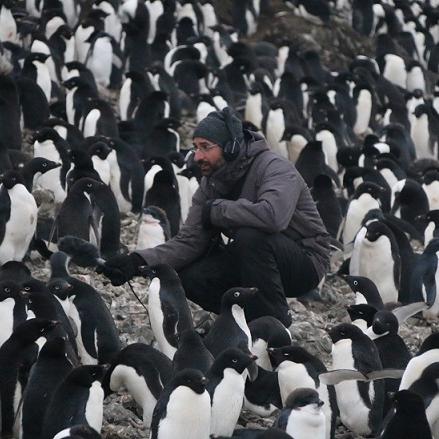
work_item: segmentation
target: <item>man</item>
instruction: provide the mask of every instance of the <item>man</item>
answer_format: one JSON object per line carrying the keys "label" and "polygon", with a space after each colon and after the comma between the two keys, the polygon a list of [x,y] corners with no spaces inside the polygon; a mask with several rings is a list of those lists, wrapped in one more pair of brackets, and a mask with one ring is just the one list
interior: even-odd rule
{"label": "man", "polygon": [[[116,256],[108,260],[102,272],[116,285],[120,285],[139,273],[137,267],[144,265],[169,264],[178,271],[188,298],[205,309],[218,313],[222,294],[233,286],[258,287],[253,302],[245,309],[248,321],[264,315],[275,316],[287,326],[292,323],[286,297],[297,297],[315,288],[326,272],[329,260],[329,236],[318,213],[316,206],[304,181],[293,165],[287,160],[270,151],[264,138],[258,134],[243,129],[241,121],[227,108],[220,112],[212,112],[196,126],[193,137],[195,160],[200,166],[203,177],[199,188],[193,196],[193,203],[185,223],[174,238],[155,248],[137,251],[129,255]],[[230,239],[225,245],[221,237],[221,232]]]}

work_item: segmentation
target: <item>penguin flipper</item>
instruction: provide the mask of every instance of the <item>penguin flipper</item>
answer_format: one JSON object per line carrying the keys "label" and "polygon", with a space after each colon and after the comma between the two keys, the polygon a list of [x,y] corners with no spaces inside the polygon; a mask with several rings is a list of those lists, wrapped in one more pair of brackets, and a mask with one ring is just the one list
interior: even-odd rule
{"label": "penguin flipper", "polygon": [[348,369],[338,369],[319,374],[319,379],[321,384],[330,385],[335,385],[345,381],[353,380],[358,381],[367,381],[367,376],[360,372],[356,370]]}
{"label": "penguin flipper", "polygon": [[179,315],[178,310],[176,310],[170,302],[166,300],[162,300],[161,305],[163,311],[163,315],[167,317],[163,321],[163,326],[162,324],[164,334],[169,343],[176,348],[178,347],[178,336],[177,327],[179,319]]}
{"label": "penguin flipper", "polygon": [[6,224],[10,217],[10,213],[11,203],[9,195],[6,189],[4,187],[0,189],[0,243],[3,242],[5,235],[6,228]]}
{"label": "penguin flipper", "polygon": [[95,319],[78,309],[81,321],[81,334],[84,347],[88,354],[92,357],[98,359],[97,347],[96,349],[97,343],[96,339],[97,337],[97,330],[94,323]]}
{"label": "penguin flipper", "polygon": [[426,302],[416,302],[393,309],[392,312],[397,318],[398,322],[400,325],[406,321],[407,319],[420,312],[429,308]]}

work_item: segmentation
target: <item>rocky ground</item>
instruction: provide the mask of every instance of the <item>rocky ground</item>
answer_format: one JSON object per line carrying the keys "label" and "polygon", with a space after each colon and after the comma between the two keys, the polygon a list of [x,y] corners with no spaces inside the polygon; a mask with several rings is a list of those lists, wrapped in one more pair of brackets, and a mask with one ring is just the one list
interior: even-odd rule
{"label": "rocky ground", "polygon": [[[325,330],[339,323],[350,321],[345,308],[354,301],[354,296],[343,280],[333,274],[329,274],[321,290],[321,301],[302,302],[295,299],[290,299],[290,306],[294,313],[294,322],[290,328],[294,341],[322,359],[327,366],[331,365],[331,342]],[[145,310],[136,299],[128,286],[114,287],[102,276],[87,269],[71,266],[72,274],[88,282],[99,291],[110,309],[120,333],[122,343],[126,345],[134,342],[153,343],[153,337],[147,314]],[[131,397],[123,392],[105,399],[103,437],[107,439],[132,439],[149,437],[149,431],[142,426],[141,414]],[[422,341],[433,331],[437,331],[437,324],[428,324],[422,320],[411,318],[401,329],[401,335],[414,353]],[[264,428],[272,425],[275,417],[264,419],[244,410],[239,421],[239,425],[251,428]],[[132,251],[135,247],[136,218],[133,214],[123,219],[123,242]],[[29,265],[35,277],[46,280],[50,273],[49,263],[36,256]],[[147,280],[138,278],[132,281],[132,286],[143,302],[147,304]],[[340,425],[337,430],[337,439],[357,438]],[[204,313],[196,305],[190,304],[196,324]],[[331,272],[335,272],[340,263],[339,255],[334,255]]]}

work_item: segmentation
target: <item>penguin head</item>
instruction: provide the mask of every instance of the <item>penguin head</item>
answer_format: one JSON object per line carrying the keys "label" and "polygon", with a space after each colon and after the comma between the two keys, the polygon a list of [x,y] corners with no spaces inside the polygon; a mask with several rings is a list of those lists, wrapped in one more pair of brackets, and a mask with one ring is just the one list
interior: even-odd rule
{"label": "penguin head", "polygon": [[328,332],[333,344],[335,344],[342,340],[349,339],[353,341],[359,339],[366,337],[360,328],[352,324],[346,323],[342,323],[337,325],[328,331]]}
{"label": "penguin head", "polygon": [[347,311],[352,322],[359,320],[364,320],[368,327],[372,325],[374,317],[377,311],[375,307],[367,304],[357,304],[355,305],[351,305],[347,307]]}
{"label": "penguin head", "polygon": [[425,223],[434,222],[435,226],[439,225],[439,210],[435,209],[428,212],[425,214],[419,215],[414,219],[417,221]]}
{"label": "penguin head", "polygon": [[363,293],[361,292],[367,291],[371,289],[376,289],[376,285],[373,281],[366,277],[360,276],[356,276],[344,275],[343,278],[347,283],[351,289],[354,293],[358,292]]}
{"label": "penguin head", "polygon": [[243,350],[236,348],[229,348],[222,351],[216,359],[211,369],[215,369],[219,371],[223,371],[228,368],[232,369],[241,374],[254,363],[257,357],[249,352],[244,352]]}
{"label": "penguin head", "polygon": [[21,294],[19,285],[15,282],[11,280],[5,280],[0,282],[0,302],[1,302],[9,298],[15,299],[20,297]]}
{"label": "penguin head", "polygon": [[267,349],[270,359],[273,368],[276,368],[285,361],[288,361],[296,363],[306,363],[313,360],[315,358],[304,349],[298,346],[293,345],[277,348],[269,348]]}
{"label": "penguin head", "polygon": [[63,300],[67,299],[72,293],[73,295],[74,288],[72,284],[65,280],[60,278],[55,278],[48,283],[47,286],[50,292],[60,299]]}
{"label": "penguin head", "polygon": [[78,385],[82,387],[89,387],[93,382],[97,381],[101,382],[104,377],[105,373],[105,367],[98,365],[88,365],[86,366],[80,366],[70,372],[66,379],[67,380]]}
{"label": "penguin head", "polygon": [[95,430],[91,427],[87,425],[83,424],[85,425],[77,425],[69,428],[67,433],[66,431],[67,436],[61,436],[64,437],[74,439],[101,439],[101,435]]}
{"label": "penguin head", "polygon": [[258,290],[257,288],[250,288],[239,287],[235,288],[232,288],[225,292],[222,297],[221,302],[221,310],[231,309],[232,305],[238,305],[243,308],[249,301],[253,299]]}
{"label": "penguin head", "polygon": [[396,392],[393,398],[393,406],[396,410],[399,413],[408,417],[406,418],[413,418],[414,415],[418,413],[424,413],[425,417],[425,406],[424,401],[422,397],[416,393],[409,390],[401,390]]}
{"label": "penguin head", "polygon": [[51,56],[48,54],[37,52],[32,52],[28,55],[27,60],[32,62],[35,61],[42,63],[46,63],[44,62]]}
{"label": "penguin head", "polygon": [[46,141],[52,141],[54,144],[61,138],[58,132],[54,129],[49,127],[45,127],[34,134],[33,139],[32,138],[33,143],[37,142],[41,144],[42,143]]}
{"label": "penguin head", "polygon": [[51,160],[46,159],[42,157],[36,157],[30,160],[29,164],[30,166],[35,173],[45,174],[45,173],[57,168],[61,166],[61,163],[58,163]]}
{"label": "penguin head", "polygon": [[431,169],[427,169],[423,174],[422,180],[425,185],[429,185],[436,181],[439,181],[439,169],[435,168]]}
{"label": "penguin head", "polygon": [[381,310],[376,313],[374,317],[372,325],[372,332],[378,336],[382,336],[388,334],[397,334],[398,332],[399,325],[397,317],[390,311],[385,310]]}
{"label": "penguin head", "polygon": [[74,183],[71,190],[74,191],[81,191],[90,194],[94,193],[98,191],[103,188],[107,187],[103,182],[95,180],[95,179],[87,177],[78,180]]}
{"label": "penguin head", "polygon": [[66,339],[62,337],[55,337],[47,341],[42,348],[39,357],[48,358],[64,358],[66,354]]}
{"label": "penguin head", "polygon": [[430,113],[430,109],[428,105],[426,104],[421,104],[417,106],[413,112],[413,115],[417,118],[419,118],[424,115],[428,115]]}
{"label": "penguin head", "polygon": [[391,233],[390,229],[383,223],[379,221],[373,221],[371,222],[365,226],[367,230],[365,238],[370,242],[376,242],[381,236],[386,235],[384,236],[389,236]]}
{"label": "penguin head", "polygon": [[290,393],[285,402],[284,407],[294,410],[300,410],[307,406],[311,406],[316,409],[320,409],[324,403],[320,400],[318,392],[314,389],[308,388],[298,388]]}
{"label": "penguin head", "polygon": [[337,162],[342,166],[346,168],[353,166],[358,166],[358,160],[361,154],[361,150],[359,148],[351,147],[340,147],[336,154]]}
{"label": "penguin head", "polygon": [[47,290],[45,285],[42,281],[35,279],[30,279],[26,281],[21,283],[20,286],[21,291],[24,296],[28,296],[32,294],[47,294]]}
{"label": "penguin head", "polygon": [[34,318],[25,321],[16,327],[11,337],[17,340],[24,345],[29,344],[41,337],[44,337],[50,333],[60,322],[52,320],[42,319],[38,318]]}
{"label": "penguin head", "polygon": [[89,147],[88,152],[91,157],[96,155],[98,157],[102,160],[105,160],[108,156],[112,149],[107,143],[100,141],[93,144]]}
{"label": "penguin head", "polygon": [[369,194],[372,198],[377,199],[379,200],[385,193],[386,192],[384,188],[383,188],[377,184],[372,182],[367,181],[362,183],[356,188],[354,195],[355,200],[356,199],[360,198],[361,195],[365,194]]}
{"label": "penguin head", "polygon": [[195,369],[184,369],[177,373],[174,377],[170,384],[171,389],[175,389],[181,386],[187,387],[197,394],[202,394],[205,392],[208,381],[206,377],[199,370]]}
{"label": "penguin head", "polygon": [[2,183],[4,187],[8,190],[12,189],[15,185],[19,184],[23,184],[24,186],[24,180],[22,176],[18,171],[12,170],[8,170],[0,176],[0,183]]}
{"label": "penguin head", "polygon": [[435,332],[435,333],[430,334],[423,342],[420,347],[418,352],[418,356],[430,350],[435,349],[439,349],[439,332]]}

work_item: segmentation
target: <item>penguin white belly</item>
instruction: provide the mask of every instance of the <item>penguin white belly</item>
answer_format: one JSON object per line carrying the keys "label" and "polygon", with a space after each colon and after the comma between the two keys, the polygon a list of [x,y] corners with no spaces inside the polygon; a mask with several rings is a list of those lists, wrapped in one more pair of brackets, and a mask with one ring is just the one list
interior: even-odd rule
{"label": "penguin white belly", "polygon": [[104,392],[101,385],[100,381],[94,381],[90,387],[89,391],[89,395],[85,410],[85,417],[89,425],[93,428],[98,432],[100,432],[102,427],[103,413],[103,408]]}
{"label": "penguin white belly", "polygon": [[180,175],[176,175],[176,176],[180,198],[181,218],[182,225],[185,221],[192,203],[192,193],[189,180],[187,177]]}
{"label": "penguin white belly", "polygon": [[210,397],[206,390],[201,395],[197,394],[187,387],[180,386],[171,393],[166,410],[166,417],[159,422],[157,439],[169,439],[173,438],[184,439],[208,439],[210,431],[210,420],[211,416]]}
{"label": "penguin white belly", "polygon": [[72,125],[75,125],[75,117],[74,98],[74,94],[77,88],[76,86],[74,89],[70,90],[67,91],[66,96],[66,112],[68,123]]}
{"label": "penguin white belly", "polygon": [[251,335],[250,330],[248,326],[243,308],[236,304],[233,304],[231,308],[232,315],[236,323],[245,334],[246,334],[248,342],[248,348],[250,352],[251,350]]}
{"label": "penguin white belly", "polygon": [[353,199],[349,205],[348,211],[346,216],[346,220],[343,232],[343,243],[345,246],[354,240],[357,233],[361,227],[361,223],[365,215],[372,209],[379,209],[380,205],[378,201],[368,194],[363,194],[357,199]]}
{"label": "penguin white belly", "polygon": [[66,16],[68,24],[73,29],[77,21],[77,12],[76,5],[74,0],[61,0],[61,2],[63,6],[63,10]]}
{"label": "penguin white belly", "polygon": [[121,175],[120,168],[118,164],[117,159],[116,153],[113,149],[106,158],[110,164],[111,173],[110,184],[111,189],[115,196],[119,209],[120,213],[126,213],[132,210],[132,206],[131,202],[124,197],[122,193],[120,184],[121,180]]}
{"label": "penguin white belly", "polygon": [[388,80],[394,84],[404,89],[405,89],[407,80],[407,74],[404,60],[400,57],[396,55],[392,54],[386,54],[385,57],[385,68],[384,66],[383,76]]}
{"label": "penguin white belly", "polygon": [[94,27],[90,26],[85,28],[80,25],[77,29],[75,33],[75,37],[77,52],[77,60],[82,63],[84,63],[87,57],[88,52],[90,47],[90,43],[86,42],[86,41],[91,35],[94,31]]}
{"label": "penguin white belly", "polygon": [[384,236],[380,236],[373,244],[364,239],[361,247],[359,257],[359,276],[369,277],[377,286],[379,292],[382,299],[383,303],[396,302],[398,298],[398,290],[396,287],[394,279],[394,262],[392,254],[390,241]]}
{"label": "penguin white belly", "polygon": [[384,177],[389,186],[389,187],[393,187],[398,181],[398,180],[391,170],[386,168],[384,168],[380,170],[381,175]]}
{"label": "penguin white belly", "polygon": [[411,136],[415,145],[417,157],[420,158],[435,158],[430,150],[429,145],[429,138],[428,115],[423,114],[412,123],[411,128]]}
{"label": "penguin white belly", "polygon": [[36,229],[37,221],[37,215],[38,209],[34,198],[27,190],[23,184],[16,184],[13,188],[8,191],[11,203],[10,208],[10,217],[6,225],[4,238],[0,245],[0,265],[12,260],[21,261],[25,255]]}
{"label": "penguin white belly", "polygon": [[99,85],[105,88],[109,86],[112,67],[113,49],[110,40],[107,38],[99,38],[95,43],[92,49],[92,52],[89,56],[86,66],[92,71],[97,85]]}
{"label": "penguin white belly", "polygon": [[158,2],[154,1],[154,2],[147,1],[146,3],[149,11],[150,19],[150,25],[148,39],[148,44],[152,44],[153,43],[156,36],[156,31],[157,21],[158,17],[162,15],[164,11],[162,2]]}
{"label": "penguin white belly", "polygon": [[163,229],[159,221],[148,215],[150,217],[144,219],[142,218],[138,236],[137,241],[136,249],[143,249],[152,248],[157,246],[165,242],[165,238]]}
{"label": "penguin white belly", "polygon": [[160,288],[160,281],[158,278],[154,278],[149,286],[148,295],[148,303],[149,315],[152,329],[160,351],[172,360],[177,348],[171,345],[166,338],[163,329],[164,318],[159,294]]}
{"label": "penguin white belly", "polygon": [[434,231],[436,227],[434,222],[429,222],[429,223],[425,229],[424,234],[424,249],[428,244],[433,238]]}
{"label": "penguin white belly", "polygon": [[36,68],[37,72],[37,77],[36,81],[39,86],[43,91],[45,95],[48,102],[50,102],[51,96],[51,91],[52,87],[51,78],[48,67],[43,63],[36,61],[32,62]]}
{"label": "penguin white belly", "polygon": [[210,434],[217,436],[231,436],[237,423],[243,404],[245,381],[242,375],[230,368],[224,369],[224,376],[222,380],[215,389],[212,402],[211,423]]}
{"label": "penguin white belly", "polygon": [[15,304],[15,300],[12,298],[8,298],[0,302],[0,348],[5,341],[9,338],[13,331],[13,323],[14,321],[13,312]]}
{"label": "penguin white belly", "polygon": [[286,148],[286,142],[281,140],[282,137],[285,130],[285,124],[283,110],[280,108],[275,110],[270,110],[267,118],[266,127],[266,133],[268,142],[271,149],[283,157],[288,158],[288,152]]}
{"label": "penguin white belly", "polygon": [[433,398],[429,405],[426,409],[426,414],[427,420],[430,426],[431,432],[434,439],[438,438],[439,431],[438,430],[439,424],[438,426],[439,414],[439,396],[437,393]]}
{"label": "penguin white belly", "polygon": [[[78,350],[78,354],[82,364],[85,365],[94,365],[98,364],[97,358],[92,357],[87,351],[84,345],[82,334],[82,323],[80,318],[79,313],[73,301],[75,296],[72,296],[69,300],[71,305],[67,308],[69,313],[68,315],[73,321],[76,326],[77,330],[76,341]],[[95,346],[96,344],[96,330],[94,334]]]}
{"label": "penguin white belly", "polygon": [[325,417],[323,413],[319,408],[315,408],[310,406],[306,406],[296,410],[292,410],[287,422],[286,431],[288,434],[295,439],[325,439],[326,435],[326,430]]}
{"label": "penguin white belly", "polygon": [[416,90],[422,90],[425,94],[426,88],[426,86],[424,76],[421,69],[419,67],[415,67],[408,73],[407,78],[407,89],[410,93]]}
{"label": "penguin white belly", "polygon": [[144,180],[144,194],[145,196],[147,192],[153,185],[154,177],[158,172],[162,170],[162,167],[158,165],[153,165],[148,171],[145,175]]}
{"label": "penguin white belly", "polygon": [[132,367],[120,364],[115,367],[111,375],[110,384],[111,391],[118,392],[123,386],[143,410],[143,420],[145,427],[149,428],[152,418],[153,411],[157,401],[151,392],[145,381],[145,378],[137,374],[136,370]]}
{"label": "penguin white belly", "polygon": [[272,367],[267,350],[267,342],[263,339],[257,339],[253,342],[251,352],[257,357],[256,362],[257,365],[266,370],[271,371]]}
{"label": "penguin white belly", "polygon": [[85,119],[84,124],[83,133],[84,137],[88,137],[96,135],[97,131],[97,124],[100,118],[101,114],[100,110],[93,108],[87,115]]}
{"label": "penguin white belly", "polygon": [[130,103],[131,99],[131,90],[132,80],[131,78],[127,78],[122,85],[119,97],[119,111],[121,120],[124,121],[128,119],[128,107]]}
{"label": "penguin white belly", "polygon": [[364,89],[360,91],[356,108],[357,110],[357,116],[355,124],[353,130],[356,135],[361,135],[367,132],[369,125],[372,112],[372,100],[371,93],[367,90]]}
{"label": "penguin white belly", "polygon": [[262,125],[263,114],[262,113],[262,95],[259,93],[253,95],[249,94],[246,101],[245,110],[245,120],[252,122],[259,130]]}
{"label": "penguin white belly", "polygon": [[434,210],[439,209],[439,181],[435,181],[428,185],[424,184],[422,186],[427,196],[429,203],[429,210]]}
{"label": "penguin white belly", "polygon": [[[337,400],[340,413],[340,418],[343,424],[357,434],[370,434],[371,432],[368,423],[369,409],[365,404],[359,393],[357,381],[346,381],[335,385]],[[354,363],[352,356],[352,344],[351,340],[343,339],[334,344],[332,348],[333,369],[350,369],[355,370]]]}
{"label": "penguin white belly", "polygon": [[309,375],[304,365],[300,363],[296,363],[289,361],[284,361],[277,367],[279,386],[283,406],[284,405],[289,394],[297,388],[306,387],[315,389],[315,382]]}
{"label": "penguin white belly", "polygon": [[66,45],[66,49],[64,53],[64,63],[74,62],[75,58],[76,50],[75,45],[75,41],[74,37],[69,38],[71,39],[66,40],[64,39]]}
{"label": "penguin white belly", "polygon": [[296,134],[291,137],[290,141],[287,142],[288,157],[291,162],[296,163],[297,160],[301,152],[308,142],[306,138],[302,135]]}
{"label": "penguin white belly", "polygon": [[337,173],[338,168],[338,164],[336,156],[338,150],[334,135],[328,130],[323,130],[318,132],[316,136],[316,140],[322,141],[322,148],[325,158],[326,163]]}
{"label": "penguin white belly", "polygon": [[92,156],[93,167],[99,175],[101,179],[106,185],[110,184],[111,175],[110,165],[107,160],[103,160],[96,156]]}
{"label": "penguin white belly", "polygon": [[328,389],[326,385],[320,385],[317,389],[319,396],[320,400],[324,402],[324,404],[322,407],[322,411],[325,417],[325,425],[326,439],[330,439],[331,437],[332,412],[329,395]]}
{"label": "penguin white belly", "polygon": [[216,108],[207,102],[202,101],[197,107],[196,113],[197,123],[198,123],[206,117],[210,112],[215,111],[216,111]]}
{"label": "penguin white belly", "polygon": [[14,437],[21,438],[22,428],[22,400],[23,390],[21,385],[19,381],[17,380],[14,394],[13,401],[14,413],[16,413],[16,418],[15,422],[13,426]]}
{"label": "penguin white belly", "polygon": [[0,13],[0,42],[4,42],[8,41],[14,43],[18,43],[17,38],[17,26],[14,18],[10,9],[6,8],[5,6],[1,6]]}
{"label": "penguin white belly", "polygon": [[[433,302],[428,309],[422,312],[424,319],[430,322],[437,321],[439,314],[439,294],[436,293],[435,297]],[[424,285],[422,285],[422,296],[425,302],[432,299],[427,298],[427,293]],[[439,266],[437,266],[435,274],[435,285],[438,285],[439,279]],[[436,257],[439,258],[439,252],[436,252]]]}

